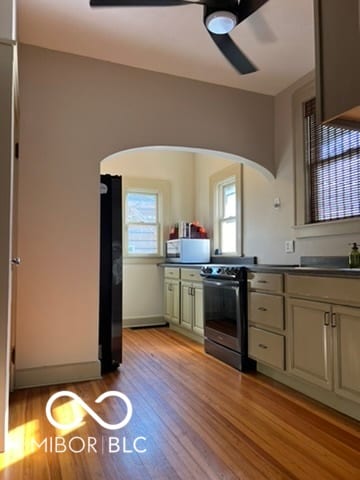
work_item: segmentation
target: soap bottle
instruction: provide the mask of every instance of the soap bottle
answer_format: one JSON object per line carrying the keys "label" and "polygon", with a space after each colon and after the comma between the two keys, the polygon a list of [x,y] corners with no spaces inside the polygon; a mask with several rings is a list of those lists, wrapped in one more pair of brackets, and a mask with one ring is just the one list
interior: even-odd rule
{"label": "soap bottle", "polygon": [[352,245],[352,248],[349,255],[349,267],[352,268],[360,268],[360,253],[356,242],[355,241]]}

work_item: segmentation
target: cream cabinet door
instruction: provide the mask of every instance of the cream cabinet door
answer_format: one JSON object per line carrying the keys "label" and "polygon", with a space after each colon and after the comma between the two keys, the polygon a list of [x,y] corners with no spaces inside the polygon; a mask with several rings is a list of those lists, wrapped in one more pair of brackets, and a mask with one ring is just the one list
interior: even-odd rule
{"label": "cream cabinet door", "polygon": [[173,282],[172,285],[172,294],[173,292],[172,299],[172,314],[171,321],[176,324],[180,324],[180,289],[179,282]]}
{"label": "cream cabinet door", "polygon": [[175,282],[170,280],[165,279],[164,284],[164,300],[165,318],[173,323],[178,324],[180,323],[180,313],[179,309],[180,305],[179,296],[179,282]]}
{"label": "cream cabinet door", "polygon": [[360,308],[353,308],[338,306],[334,306],[332,312],[332,322],[331,322],[334,338],[334,354],[335,382],[334,389],[337,394],[346,398],[360,403]]}
{"label": "cream cabinet door", "polygon": [[192,330],[193,322],[193,317],[194,305],[192,291],[192,284],[190,283],[182,282],[181,287],[181,326]]}
{"label": "cream cabinet door", "polygon": [[198,334],[204,336],[204,320],[203,297],[203,289],[202,285],[195,285],[194,288],[194,297],[193,295],[194,303],[194,310],[193,327],[193,331]]}
{"label": "cream cabinet door", "polygon": [[324,303],[293,299],[288,299],[287,306],[287,318],[289,334],[288,359],[288,369],[289,373],[321,387],[331,390],[333,386],[332,375],[332,348],[330,318],[331,306]]}

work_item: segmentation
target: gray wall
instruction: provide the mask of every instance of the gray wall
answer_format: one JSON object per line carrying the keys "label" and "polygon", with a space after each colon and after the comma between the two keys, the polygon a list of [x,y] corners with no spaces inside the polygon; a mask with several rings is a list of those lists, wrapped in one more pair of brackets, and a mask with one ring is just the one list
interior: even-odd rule
{"label": "gray wall", "polygon": [[19,54],[21,108],[20,139],[21,151],[19,185],[19,254],[23,259],[18,281],[17,368],[23,369],[40,366],[94,361],[97,357],[99,213],[99,170],[100,160],[115,152],[134,147],[161,145],[194,147],[226,152],[244,157],[274,172],[274,133],[273,129],[274,101],[271,97],[140,70],[29,46],[21,46]]}

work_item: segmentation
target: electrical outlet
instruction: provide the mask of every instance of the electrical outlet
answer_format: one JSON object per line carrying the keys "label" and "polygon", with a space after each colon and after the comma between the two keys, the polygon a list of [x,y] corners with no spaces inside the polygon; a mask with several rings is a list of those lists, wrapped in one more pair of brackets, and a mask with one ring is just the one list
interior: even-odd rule
{"label": "electrical outlet", "polygon": [[295,241],[293,240],[287,240],[289,241],[285,241],[285,253],[294,253],[295,249]]}

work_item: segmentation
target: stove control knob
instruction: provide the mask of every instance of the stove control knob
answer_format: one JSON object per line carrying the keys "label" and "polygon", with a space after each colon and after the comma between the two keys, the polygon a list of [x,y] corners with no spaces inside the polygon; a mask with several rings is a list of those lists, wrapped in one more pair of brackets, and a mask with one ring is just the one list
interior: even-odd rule
{"label": "stove control knob", "polygon": [[223,269],[222,268],[218,268],[216,272],[217,274],[221,274],[223,271]]}

